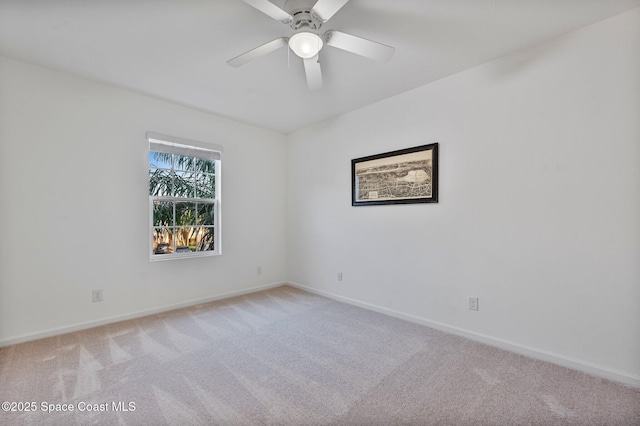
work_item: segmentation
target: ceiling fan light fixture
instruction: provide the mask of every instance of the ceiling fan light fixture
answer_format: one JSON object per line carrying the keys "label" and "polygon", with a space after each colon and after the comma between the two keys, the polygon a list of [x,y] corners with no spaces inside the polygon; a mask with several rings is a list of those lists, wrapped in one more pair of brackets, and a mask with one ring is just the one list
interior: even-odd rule
{"label": "ceiling fan light fixture", "polygon": [[321,37],[313,32],[303,31],[297,33],[290,37],[289,42],[289,46],[294,53],[301,58],[306,59],[314,57],[322,48],[324,43]]}

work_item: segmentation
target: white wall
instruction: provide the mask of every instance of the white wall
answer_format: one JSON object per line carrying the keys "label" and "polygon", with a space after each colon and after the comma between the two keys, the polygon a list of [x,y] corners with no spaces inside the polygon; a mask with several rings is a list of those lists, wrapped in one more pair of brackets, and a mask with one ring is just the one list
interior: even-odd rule
{"label": "white wall", "polygon": [[[6,59],[0,60],[0,345],[125,316],[283,281],[285,277],[285,170],[286,148],[284,136],[134,93]],[[148,252],[149,229],[146,131],[155,132],[223,145],[223,256],[150,263]],[[104,302],[91,303],[91,289],[104,290]],[[263,274],[257,275],[257,266],[262,266]]]}
{"label": "white wall", "polygon": [[[493,343],[640,385],[640,67],[640,8],[570,34],[289,135],[287,256],[289,281],[317,291],[489,341]],[[440,142],[440,204],[352,207],[350,195],[350,159],[434,142]],[[480,311],[468,311],[468,296],[480,297]],[[344,273],[344,281],[337,282],[337,272]]]}

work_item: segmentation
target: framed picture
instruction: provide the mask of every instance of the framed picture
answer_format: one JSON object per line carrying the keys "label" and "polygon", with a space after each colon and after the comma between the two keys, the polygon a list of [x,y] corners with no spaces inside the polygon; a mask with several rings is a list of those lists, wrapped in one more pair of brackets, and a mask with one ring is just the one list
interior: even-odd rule
{"label": "framed picture", "polygon": [[421,203],[438,203],[438,143],[433,143],[416,147],[389,152],[351,160],[352,182],[352,206]]}

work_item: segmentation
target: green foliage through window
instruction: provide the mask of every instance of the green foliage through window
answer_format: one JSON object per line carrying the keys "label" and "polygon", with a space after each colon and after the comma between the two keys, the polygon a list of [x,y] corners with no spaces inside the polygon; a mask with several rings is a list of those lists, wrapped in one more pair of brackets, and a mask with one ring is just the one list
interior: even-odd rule
{"label": "green foliage through window", "polygon": [[163,152],[149,151],[149,194],[152,199],[152,214],[153,248],[154,255],[210,251],[215,250],[216,189],[216,161]]}

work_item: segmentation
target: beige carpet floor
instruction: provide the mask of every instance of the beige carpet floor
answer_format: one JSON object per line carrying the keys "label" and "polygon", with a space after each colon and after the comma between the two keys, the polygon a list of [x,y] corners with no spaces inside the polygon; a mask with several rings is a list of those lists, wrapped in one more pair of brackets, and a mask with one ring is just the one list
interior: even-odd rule
{"label": "beige carpet floor", "polygon": [[[0,411],[0,425],[31,424],[197,425],[201,424],[246,425],[640,425],[640,390],[532,359],[421,326],[284,286],[265,291],[17,345],[0,348],[0,401],[14,402],[15,411]],[[66,408],[74,411],[46,411]]]}

